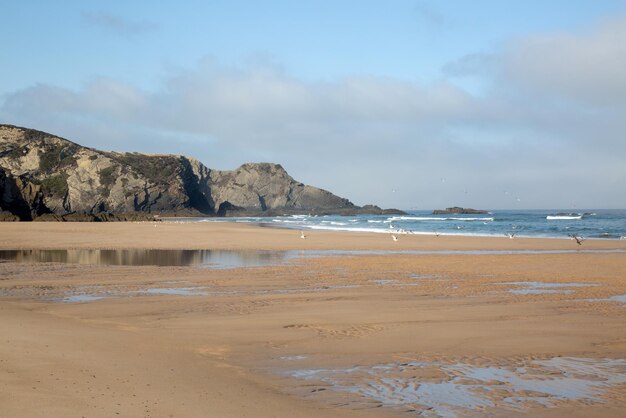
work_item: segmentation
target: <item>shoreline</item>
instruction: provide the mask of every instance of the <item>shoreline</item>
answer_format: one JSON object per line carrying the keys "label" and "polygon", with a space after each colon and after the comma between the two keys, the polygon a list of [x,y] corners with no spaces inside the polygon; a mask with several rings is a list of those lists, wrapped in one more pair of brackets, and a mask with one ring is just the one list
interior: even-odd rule
{"label": "shoreline", "polygon": [[[449,232],[439,232],[435,233],[431,231],[427,231],[403,230],[399,231],[390,229],[386,230],[381,229],[377,230],[360,230],[335,228],[309,227],[301,228],[291,227],[287,225],[277,225],[261,222],[249,222],[248,224],[254,224],[263,227],[285,229],[293,230],[342,232],[360,234],[358,233],[392,234],[402,236],[409,235],[428,236],[435,237],[439,236],[458,237],[493,238],[502,238],[504,234],[457,233]],[[530,235],[516,234],[514,239],[539,239],[562,240],[569,240],[572,238],[564,236]],[[624,241],[624,238],[610,238],[584,237],[585,241],[591,240],[594,241]],[[207,221],[210,222],[219,222],[221,221]],[[238,222],[229,222],[233,224]],[[228,223],[227,221],[220,222]],[[240,223],[246,224],[245,222]]]}
{"label": "shoreline", "polygon": [[157,249],[222,250],[315,250],[319,251],[328,250],[430,251],[517,250],[626,250],[626,240],[587,240],[580,246],[570,239],[517,237],[513,240],[506,237],[453,235],[398,234],[398,242],[393,242],[388,234],[369,232],[356,233],[352,232],[321,230],[305,230],[306,238],[301,240],[299,230],[263,224],[224,222],[179,222],[57,223],[0,223],[0,249],[12,250],[27,249]]}
{"label": "shoreline", "polygon": [[[208,218],[204,217],[185,217],[181,218],[167,217],[160,218],[163,222],[180,223],[223,223],[257,225],[264,227],[289,229],[294,230],[363,233],[406,235],[441,236],[478,237],[508,237],[509,233],[514,233],[516,238],[559,239],[571,239],[569,233],[562,231],[557,234],[544,233],[538,232],[530,235],[523,232],[523,229],[486,232],[462,232],[455,230],[451,230],[431,228],[419,229],[409,227],[401,228],[388,228],[357,226],[357,220],[351,219],[347,223],[327,221],[331,223],[324,226],[324,221],[320,223],[306,224],[297,224],[297,220],[291,220],[289,215],[276,217],[288,219],[268,221],[261,217]],[[626,240],[626,236],[619,234],[606,234],[610,236],[582,236],[586,240],[615,241]],[[401,215],[397,221],[391,218],[386,219],[388,224],[398,221],[405,221]],[[385,223],[385,221],[375,220],[367,220],[376,224]],[[462,223],[471,218],[458,218],[457,220]],[[407,220],[413,217],[408,215]],[[439,218],[427,218],[433,220]]]}

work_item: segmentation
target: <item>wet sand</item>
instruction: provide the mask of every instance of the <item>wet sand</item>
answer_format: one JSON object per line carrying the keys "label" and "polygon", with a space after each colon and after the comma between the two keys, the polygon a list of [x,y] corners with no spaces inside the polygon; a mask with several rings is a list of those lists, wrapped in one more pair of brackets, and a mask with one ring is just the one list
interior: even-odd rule
{"label": "wet sand", "polygon": [[[626,253],[566,253],[560,254],[452,255],[381,254],[305,257],[257,267],[217,269],[179,266],[137,266],[0,262],[0,415],[12,417],[64,416],[229,417],[543,416],[604,417],[626,415],[626,305],[618,297],[626,294]],[[575,250],[579,247],[570,240],[405,236],[393,243],[388,235],[309,231],[303,241],[298,231],[229,224],[120,223],[112,224],[0,224],[0,249],[133,248],[244,250]],[[582,249],[626,249],[626,241],[584,241]]]}

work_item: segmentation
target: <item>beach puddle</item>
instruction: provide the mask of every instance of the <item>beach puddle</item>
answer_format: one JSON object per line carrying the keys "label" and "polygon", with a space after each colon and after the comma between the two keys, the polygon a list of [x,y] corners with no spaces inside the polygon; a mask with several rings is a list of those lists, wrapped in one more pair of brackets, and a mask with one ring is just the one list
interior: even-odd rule
{"label": "beach puddle", "polygon": [[[93,302],[104,299],[119,298],[131,298],[155,296],[183,296],[187,297],[198,296],[209,296],[213,297],[228,296],[276,295],[287,294],[312,293],[319,293],[334,290],[358,288],[360,285],[331,285],[327,286],[315,287],[262,289],[234,290],[211,290],[207,287],[199,286],[171,287],[152,287],[126,290],[117,288],[113,289],[104,288],[100,289],[91,287],[84,288],[74,293],[67,293],[60,297],[44,297],[44,299],[54,301],[68,303],[82,303]],[[175,281],[163,282],[163,284],[168,284],[181,283]]]}
{"label": "beach puddle", "polygon": [[293,355],[291,356],[283,356],[279,358],[279,360],[286,361],[299,361],[307,359],[309,357],[302,355]]}
{"label": "beach puddle", "polygon": [[115,250],[103,249],[62,249],[60,250],[0,250],[0,260],[11,261],[22,263],[35,263],[39,262],[96,265],[145,266],[194,266],[221,269],[248,267],[259,267],[277,265],[291,259],[294,255],[287,252],[275,251],[230,251],[208,250],[171,250],[149,249],[119,249]]}
{"label": "beach puddle", "polygon": [[53,250],[28,249],[24,250],[0,250],[0,262],[11,261],[21,263],[35,263],[39,262],[99,265],[146,266],[194,266],[221,269],[248,267],[258,267],[278,265],[294,259],[341,256],[389,255],[501,255],[524,254],[594,253],[622,253],[626,250],[557,250],[535,251],[531,250],[505,251],[480,250],[472,251],[378,251],[357,250],[351,251],[332,250],[314,251],[263,251],[245,250],[241,251],[211,250],[132,249],[59,249]]}
{"label": "beach puddle", "polygon": [[605,301],[614,302],[619,302],[626,305],[626,295],[617,295],[610,297],[606,298],[588,299],[585,301],[592,302],[607,302]]}
{"label": "beach puddle", "polygon": [[515,294],[528,295],[538,294],[571,293],[575,292],[575,288],[600,286],[598,284],[576,283],[560,283],[538,282],[501,282],[495,284],[502,285],[516,286],[514,289],[508,289],[507,292]]}
{"label": "beach puddle", "polygon": [[384,286],[405,287],[417,286],[420,284],[418,283],[407,283],[399,282],[398,280],[388,279],[373,279],[368,281],[376,285]]}
{"label": "beach puddle", "polygon": [[619,295],[611,297],[610,296],[609,300],[624,303],[626,304],[626,295]]}
{"label": "beach puddle", "polygon": [[[165,288],[149,288],[134,290],[122,290],[100,289],[89,288],[89,293],[84,289],[78,293],[68,293],[60,298],[54,298],[53,301],[59,301],[65,303],[86,303],[93,302],[105,299],[137,297],[162,295],[179,296],[202,296],[209,295],[209,292],[204,291],[205,287],[169,287]],[[177,283],[175,282],[163,282],[166,283]]]}
{"label": "beach puddle", "polygon": [[[490,411],[523,411],[530,407],[553,407],[565,402],[602,403],[602,394],[612,386],[626,383],[626,359],[605,359],[556,357],[551,359],[522,361],[515,364],[501,364],[486,367],[462,363],[418,362],[380,364],[372,366],[359,366],[348,368],[296,369],[283,373],[292,378],[308,381],[300,394],[314,397],[321,390],[353,395],[347,407],[390,407],[428,417],[455,417],[470,414],[484,414]],[[332,402],[337,401],[331,397],[325,400]]]}
{"label": "beach puddle", "polygon": [[113,296],[92,295],[86,294],[76,294],[74,295],[70,295],[63,298],[60,302],[67,303],[85,303],[92,302],[109,298]]}

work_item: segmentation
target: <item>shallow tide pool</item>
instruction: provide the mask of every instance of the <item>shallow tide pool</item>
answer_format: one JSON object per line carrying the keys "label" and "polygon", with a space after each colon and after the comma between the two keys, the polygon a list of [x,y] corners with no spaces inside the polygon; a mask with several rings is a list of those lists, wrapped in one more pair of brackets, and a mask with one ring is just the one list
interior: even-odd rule
{"label": "shallow tide pool", "polygon": [[576,288],[600,286],[599,284],[577,283],[561,283],[539,282],[534,282],[531,281],[527,282],[501,282],[495,284],[512,286],[515,287],[506,291],[510,293],[526,295],[537,294],[569,293],[573,293]]}
{"label": "shallow tide pool", "polygon": [[392,363],[341,368],[293,369],[280,373],[296,379],[307,381],[308,396],[317,393],[318,388],[351,395],[349,403],[356,408],[370,405],[397,408],[427,417],[451,418],[472,413],[488,414],[493,410],[523,411],[530,407],[553,407],[562,402],[581,401],[588,403],[601,403],[603,393],[612,386],[626,383],[626,359],[555,357],[543,360],[530,360],[506,365],[478,366],[460,362],[443,363],[439,362],[422,362]]}

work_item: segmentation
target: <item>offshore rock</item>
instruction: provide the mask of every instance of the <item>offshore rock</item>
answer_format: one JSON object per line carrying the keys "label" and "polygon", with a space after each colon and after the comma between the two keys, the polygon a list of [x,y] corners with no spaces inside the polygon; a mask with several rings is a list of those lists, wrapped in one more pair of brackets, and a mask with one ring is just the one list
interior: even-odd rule
{"label": "offshore rock", "polygon": [[435,210],[431,213],[436,214],[488,214],[489,212],[485,210],[479,210],[470,208],[454,207],[449,207],[451,208],[447,208],[444,210]]}

